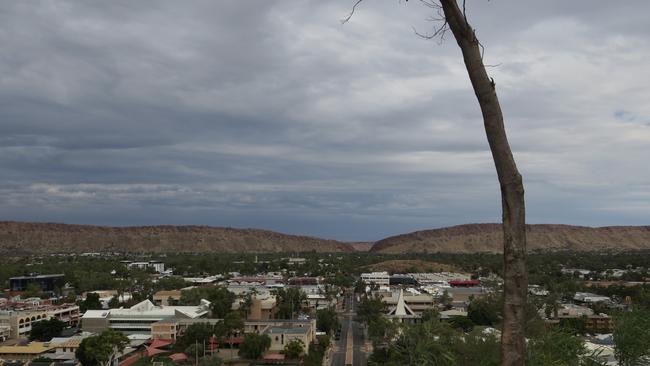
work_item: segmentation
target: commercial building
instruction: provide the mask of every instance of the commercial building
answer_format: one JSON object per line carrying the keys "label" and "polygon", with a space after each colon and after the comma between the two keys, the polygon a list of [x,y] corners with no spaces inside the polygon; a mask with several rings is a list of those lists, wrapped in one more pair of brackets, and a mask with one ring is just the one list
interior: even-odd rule
{"label": "commercial building", "polygon": [[13,277],[9,279],[10,285],[10,291],[17,292],[21,292],[27,290],[28,286],[32,284],[38,285],[42,291],[48,292],[52,292],[56,289],[62,289],[65,285],[65,278],[64,274],[50,274],[48,275],[41,275],[29,276]]}
{"label": "commercial building", "polygon": [[210,309],[210,302],[206,300],[202,300],[198,306],[156,306],[150,300],[145,300],[129,308],[112,309],[104,310],[88,310],[82,317],[82,329],[87,332],[100,333],[107,329],[111,329],[120,331],[126,334],[150,334],[152,324],[171,317],[176,318],[194,319],[206,317],[209,313]]}
{"label": "commercial building", "polygon": [[[305,353],[307,353],[309,345],[316,339],[316,320],[271,320],[245,320],[244,333],[256,333],[267,334],[271,339],[271,351],[281,351],[287,343],[294,339],[298,339],[302,341],[305,346]],[[182,336],[189,326],[196,323],[205,323],[214,324],[221,321],[221,319],[194,319],[170,317],[155,323],[151,325],[151,335],[152,339],[170,340],[175,341]],[[239,336],[236,342],[240,341]]]}
{"label": "commercial building", "polygon": [[160,305],[167,306],[172,305],[177,302],[181,300],[181,290],[172,290],[164,291],[165,290],[156,292],[153,296],[153,303],[156,305]]}
{"label": "commercial building", "polygon": [[26,338],[31,331],[33,325],[38,322],[54,318],[59,320],[65,323],[69,326],[75,326],[79,323],[80,315],[78,306],[74,304],[52,305],[27,305],[19,303],[17,304],[9,304],[4,306],[4,310],[0,310],[0,325],[2,328],[9,327],[9,334],[8,338],[15,339]]}
{"label": "commercial building", "polygon": [[362,281],[367,284],[373,284],[381,286],[388,286],[390,283],[390,275],[386,272],[371,272],[369,273],[362,273],[361,276]]}

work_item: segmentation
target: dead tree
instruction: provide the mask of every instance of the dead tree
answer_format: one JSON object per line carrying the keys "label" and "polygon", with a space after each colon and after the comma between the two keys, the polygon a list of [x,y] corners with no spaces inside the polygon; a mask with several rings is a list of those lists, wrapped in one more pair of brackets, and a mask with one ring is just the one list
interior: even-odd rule
{"label": "dead tree", "polygon": [[504,302],[501,347],[502,366],[524,365],[525,345],[525,312],[527,292],[526,239],[524,186],[507,139],[502,111],[497,96],[494,81],[488,76],[482,57],[481,45],[467,19],[464,10],[460,9],[456,0],[440,0],[446,24],[452,32],[462,52],[465,65],[474,91],[481,109],[485,130],[495,165],[501,190],[504,245]]}
{"label": "dead tree", "polygon": [[[450,29],[462,53],[470,80],[481,109],[485,130],[496,169],[500,186],[502,202],[504,277],[504,302],[501,347],[502,366],[524,366],[525,344],[525,312],[527,293],[526,240],[524,187],[521,175],[518,170],[507,139],[501,107],[497,97],[494,80],[489,77],[483,62],[482,46],[466,17],[464,0],[461,9],[456,0],[439,0],[439,3],[427,0],[420,0],[426,5],[439,11],[441,24],[432,35],[425,35],[426,38],[443,37],[446,31]],[[349,20],[360,0],[355,3],[351,13],[344,21]]]}

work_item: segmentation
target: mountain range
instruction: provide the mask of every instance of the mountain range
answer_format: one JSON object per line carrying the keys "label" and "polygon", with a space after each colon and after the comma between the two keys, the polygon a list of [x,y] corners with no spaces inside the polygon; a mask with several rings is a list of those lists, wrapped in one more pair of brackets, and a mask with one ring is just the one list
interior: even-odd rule
{"label": "mountain range", "polygon": [[[12,254],[17,255],[61,253],[104,252],[150,252],[155,253],[192,252],[342,252],[365,251],[396,254],[413,252],[490,253],[500,253],[503,239],[500,224],[469,224],[437,229],[418,231],[386,238],[373,243],[351,243],[305,236],[292,235],[257,229],[244,229],[202,226],[171,226],[108,227],[102,226],[0,221],[0,255]],[[623,251],[650,250],[650,226],[627,226],[593,227],[546,225],[527,225],[528,251]]]}

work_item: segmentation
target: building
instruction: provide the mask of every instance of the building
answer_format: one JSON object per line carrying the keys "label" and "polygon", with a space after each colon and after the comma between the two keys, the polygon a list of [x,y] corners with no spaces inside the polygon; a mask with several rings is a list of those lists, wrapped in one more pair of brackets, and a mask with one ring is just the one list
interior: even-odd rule
{"label": "building", "polygon": [[198,306],[156,306],[150,300],[145,300],[129,308],[112,309],[104,310],[88,310],[82,317],[82,329],[87,332],[100,333],[107,329],[111,329],[120,331],[126,334],[151,334],[151,325],[164,319],[173,318],[198,319],[206,317],[210,311],[210,302],[206,300],[202,300]]}
{"label": "building", "polygon": [[20,344],[8,346],[0,346],[0,359],[20,361],[29,361],[55,349],[55,347],[48,342],[31,342],[24,344]]}
{"label": "building", "polygon": [[62,305],[35,305],[37,306],[26,305],[20,306],[14,305],[10,308],[6,307],[0,311],[0,326],[9,327],[9,338],[14,339],[26,338],[31,331],[33,324],[45,320],[55,318],[65,323],[69,326],[75,326],[79,323],[80,315],[78,306],[74,304],[64,304]]}
{"label": "building", "polygon": [[127,264],[125,265],[129,268],[135,268],[143,270],[145,270],[149,268],[153,269],[156,273],[161,273],[165,271],[165,266],[163,262],[159,261],[147,261],[137,262],[123,261],[122,263]]}
{"label": "building", "polygon": [[10,291],[17,292],[21,292],[27,290],[28,286],[32,284],[38,285],[43,292],[52,292],[56,289],[62,289],[65,285],[65,278],[64,274],[51,274],[49,275],[41,275],[29,276],[13,277],[9,279],[10,285]]}
{"label": "building", "polygon": [[3,342],[9,339],[11,335],[11,328],[8,323],[0,323],[0,342]]}
{"label": "building", "polygon": [[609,297],[595,294],[591,293],[581,292],[576,292],[574,296],[574,300],[578,302],[585,303],[595,303],[602,302],[611,303],[611,299]]}
{"label": "building", "polygon": [[277,300],[275,296],[271,295],[256,295],[251,297],[251,303],[249,311],[247,317],[248,320],[267,320],[272,319],[277,311]]}
{"label": "building", "polygon": [[[255,333],[268,334],[272,341],[270,350],[274,351],[278,351],[283,349],[286,343],[294,339],[300,339],[305,345],[305,352],[307,352],[309,346],[316,338],[316,320],[275,320],[271,319],[267,320],[245,320],[244,333]],[[214,324],[221,321],[221,319],[199,319],[177,318],[171,317],[155,323],[151,325],[151,335],[152,339],[172,340],[174,341],[183,335],[186,330],[191,324],[200,323],[205,323]],[[240,342],[239,338],[236,342]]]}
{"label": "building", "polygon": [[418,284],[417,280],[411,275],[409,274],[394,274],[390,276],[389,281],[389,285],[394,286],[404,285],[409,286],[417,286]]}
{"label": "building", "polygon": [[437,308],[437,304],[436,297],[429,294],[420,293],[419,291],[413,291],[413,289],[407,289],[407,291],[400,289],[399,291],[381,292],[375,293],[380,296],[382,300],[390,310],[400,306],[398,302],[403,301],[408,310],[415,314],[419,315],[427,309]]}
{"label": "building", "polygon": [[310,328],[304,327],[287,327],[273,326],[266,329],[263,333],[269,336],[271,340],[271,344],[268,351],[283,351],[286,344],[294,340],[298,340],[302,342],[303,346],[303,353],[308,354],[310,344],[312,340],[310,337]]}
{"label": "building", "polygon": [[180,301],[181,297],[181,290],[175,290],[163,291],[165,290],[156,292],[153,296],[153,303],[156,305],[161,305],[166,306],[173,305],[173,303]]}
{"label": "building", "polygon": [[416,314],[416,312],[407,305],[405,299],[404,292],[401,288],[396,300],[396,304],[390,307],[387,314],[387,318],[402,323],[408,322],[409,323],[416,323],[421,318],[421,314]]}
{"label": "building", "polygon": [[362,273],[361,276],[362,281],[367,284],[373,284],[381,286],[386,286],[390,285],[390,277],[388,272],[371,272],[369,273]]}

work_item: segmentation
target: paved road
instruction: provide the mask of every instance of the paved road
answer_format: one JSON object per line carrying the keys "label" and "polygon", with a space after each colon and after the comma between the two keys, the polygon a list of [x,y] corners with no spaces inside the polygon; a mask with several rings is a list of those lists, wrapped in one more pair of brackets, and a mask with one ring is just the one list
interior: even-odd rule
{"label": "paved road", "polygon": [[340,316],[341,330],[341,335],[340,340],[334,342],[334,351],[331,358],[331,366],[367,366],[367,356],[364,351],[363,347],[364,343],[363,335],[363,331],[360,324],[353,320],[355,313],[354,308],[355,304],[353,295],[347,295],[345,312]]}

